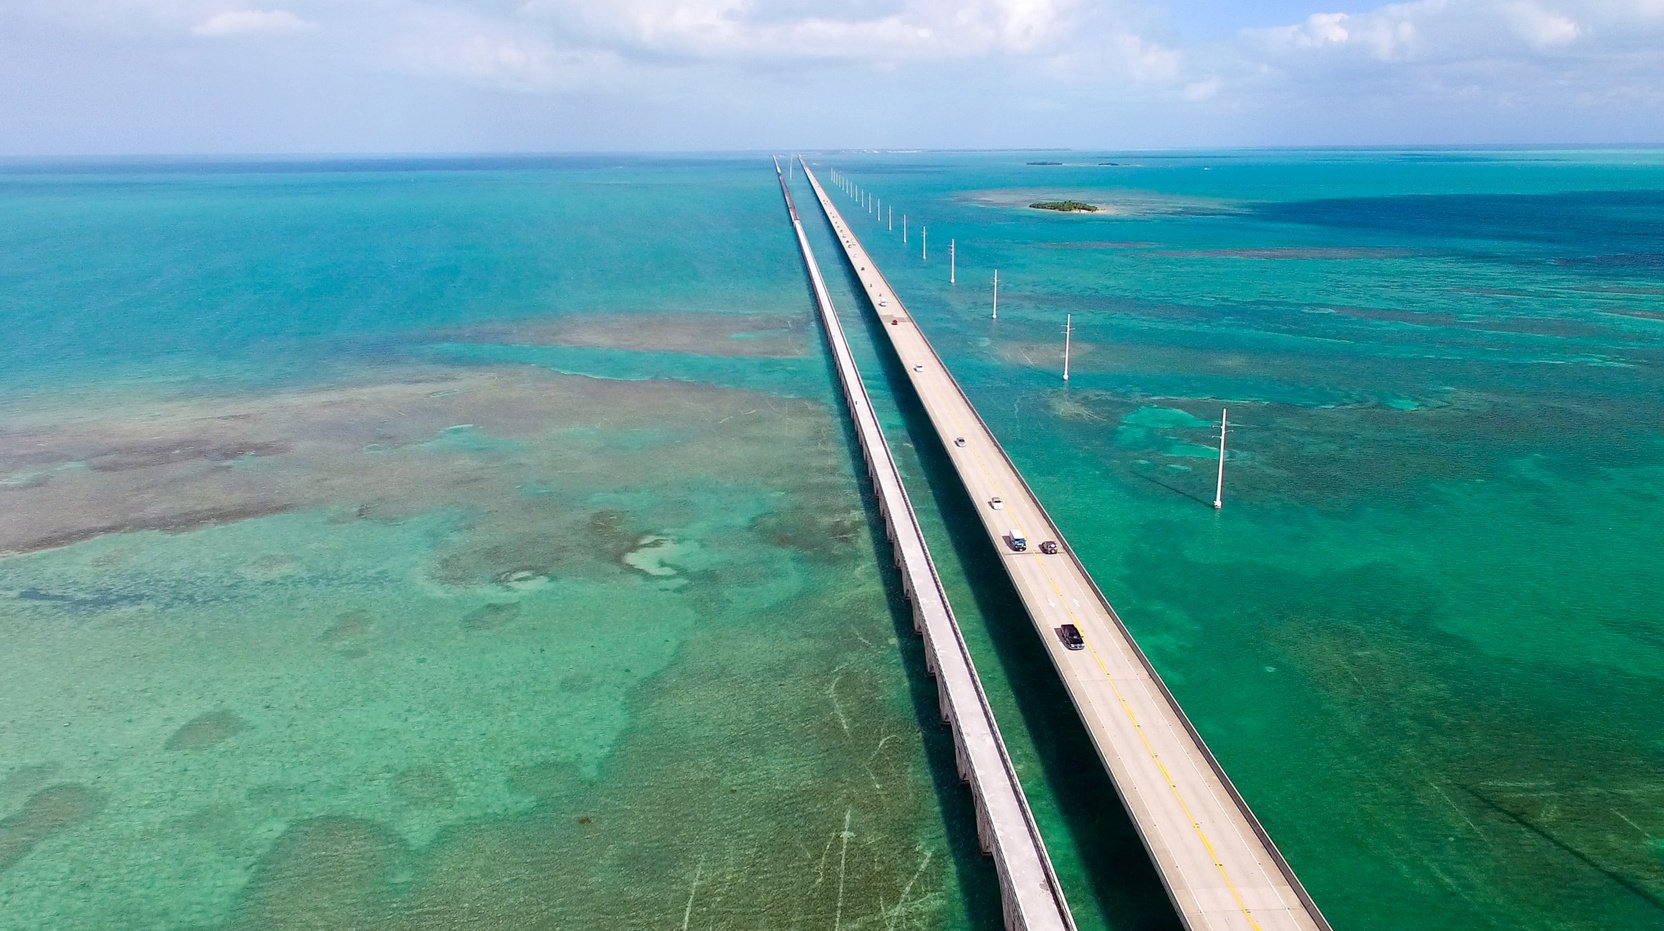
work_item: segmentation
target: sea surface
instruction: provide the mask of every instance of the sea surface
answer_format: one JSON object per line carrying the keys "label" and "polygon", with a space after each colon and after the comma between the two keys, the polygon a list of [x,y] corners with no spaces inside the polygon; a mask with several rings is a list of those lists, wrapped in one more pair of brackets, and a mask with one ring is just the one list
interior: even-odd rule
{"label": "sea surface", "polygon": [[[733,156],[0,163],[0,928],[999,928],[999,902],[847,429],[768,157]],[[834,167],[882,200],[873,214],[840,201],[862,237],[1337,929],[1664,927],[1664,445],[1664,152],[1615,150],[1105,152],[826,154],[809,157],[824,182]],[[935,442],[872,333],[823,223],[809,224],[1082,929],[1174,928],[1176,919]],[[1223,510],[1213,509],[1220,409],[1231,410]],[[1103,206],[1093,215],[1037,212],[1028,203],[1067,197]],[[1070,380],[1061,379],[1064,319],[1072,321]]]}

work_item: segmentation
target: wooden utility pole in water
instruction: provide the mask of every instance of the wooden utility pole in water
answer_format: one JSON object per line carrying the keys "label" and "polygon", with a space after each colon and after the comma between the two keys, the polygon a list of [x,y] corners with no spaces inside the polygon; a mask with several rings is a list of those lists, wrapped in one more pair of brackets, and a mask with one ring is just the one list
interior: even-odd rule
{"label": "wooden utility pole in water", "polygon": [[1228,409],[1222,408],[1221,424],[1219,442],[1219,452],[1218,475],[1216,487],[1216,495],[1213,505],[1215,509],[1222,509],[1223,472],[1225,461],[1225,451],[1226,433],[1228,421]]}
{"label": "wooden utility pole in water", "polygon": [[928,230],[927,226],[921,226],[921,260],[927,261],[928,257],[928,245],[927,234]]}
{"label": "wooden utility pole in water", "polygon": [[908,219],[906,214],[904,214],[903,241],[905,245],[908,240]]}
{"label": "wooden utility pole in water", "polygon": [[950,284],[956,284],[956,240],[950,238]]}
{"label": "wooden utility pole in water", "polygon": [[998,300],[999,286],[998,269],[993,271],[993,319],[997,320],[998,308]]}
{"label": "wooden utility pole in water", "polygon": [[893,205],[889,208],[888,215],[888,231],[893,231]]}

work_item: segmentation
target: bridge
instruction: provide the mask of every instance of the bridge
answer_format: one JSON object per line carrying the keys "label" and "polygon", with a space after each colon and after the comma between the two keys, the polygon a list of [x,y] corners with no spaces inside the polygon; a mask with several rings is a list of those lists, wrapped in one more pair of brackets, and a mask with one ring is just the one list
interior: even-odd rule
{"label": "bridge", "polygon": [[913,627],[924,638],[928,668],[937,681],[940,714],[953,733],[958,774],[970,787],[976,811],[978,839],[984,851],[992,857],[999,881],[1006,931],[1074,931],[1075,924],[946,595],[908,495],[857,368],[778,160],[775,164],[785,202],[807,270],[843,392],[901,574],[904,591],[913,608]]}
{"label": "bridge", "polygon": [[[1067,691],[1186,928],[1192,931],[1331,931],[1327,921],[1061,533],[807,165],[799,160],[821,207],[971,500]],[[1079,632],[1075,649],[1065,642],[1065,624]],[[1030,544],[1019,551],[1012,538],[1021,533]],[[1043,541],[1055,542],[1056,553],[1041,552]]]}

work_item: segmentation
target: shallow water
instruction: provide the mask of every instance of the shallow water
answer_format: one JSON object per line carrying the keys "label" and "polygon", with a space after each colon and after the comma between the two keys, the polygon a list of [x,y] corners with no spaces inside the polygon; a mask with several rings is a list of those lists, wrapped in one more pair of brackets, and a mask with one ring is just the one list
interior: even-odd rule
{"label": "shallow water", "polygon": [[877,551],[767,162],[594,164],[556,159],[546,165],[303,167],[11,176],[0,193],[25,221],[5,233],[6,301],[24,327],[3,347],[7,389],[0,428],[0,627],[0,916],[4,928],[323,927],[989,927],[999,915],[918,654]]}
{"label": "shallow water", "polygon": [[[896,229],[857,208],[855,226],[1338,928],[1644,928],[1664,920],[1664,747],[1664,633],[1649,595],[1660,587],[1664,464],[1664,279],[1664,156],[1656,152],[1426,153],[1367,152],[1104,154],[1122,166],[1028,166],[1029,154],[822,157],[896,208]],[[1018,205],[1010,193],[1145,205],[1122,216],[1056,215]],[[1223,512],[1212,511],[1218,415],[1228,405],[1232,420]],[[1068,833],[1052,840],[1075,890],[1106,880],[1073,864]],[[1074,315],[1072,379],[1061,381],[1064,314]],[[993,269],[1000,269],[1000,319],[989,319]],[[950,285],[946,245],[956,239],[958,284]],[[921,258],[920,225],[929,225],[929,262]],[[1219,209],[1180,209],[1205,198]]]}
{"label": "shallow water", "polygon": [[[0,176],[0,299],[12,321],[0,366],[0,927],[369,927],[995,927],[998,899],[860,483],[774,179],[766,159],[546,158],[542,160],[37,167]],[[910,214],[910,244],[860,214],[864,238],[1333,921],[1341,928],[1614,928],[1657,924],[1664,892],[1663,634],[1647,597],[1659,587],[1664,328],[1664,158],[1655,153],[1250,153],[1059,156],[1068,166],[1025,166],[1032,154],[825,157]],[[1172,927],[1172,913],[1029,631],[906,396],[893,394],[846,283],[831,281],[924,512],[947,582],[1083,928]],[[1061,216],[1025,209],[1030,192],[1125,204],[1118,216]],[[1212,427],[1225,404],[1233,419],[1224,512],[1213,512]],[[1059,381],[1062,314],[1074,314],[1073,379]],[[993,268],[1001,269],[1001,320],[986,319]],[[958,239],[958,285],[943,268],[948,239]],[[919,222],[930,224],[931,262],[917,255]],[[829,269],[831,237],[810,229]]]}

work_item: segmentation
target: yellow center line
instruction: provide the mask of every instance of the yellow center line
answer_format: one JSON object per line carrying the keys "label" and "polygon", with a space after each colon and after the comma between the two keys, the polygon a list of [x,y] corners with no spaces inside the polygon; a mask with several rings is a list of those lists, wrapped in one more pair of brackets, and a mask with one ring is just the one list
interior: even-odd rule
{"label": "yellow center line", "polygon": [[[1148,755],[1160,771],[1171,793],[1204,846],[1219,873],[1252,929],[1259,931],[1261,927],[1255,919],[1219,857],[1212,841],[1185,800],[1172,775],[1151,742],[1134,710],[1119,687],[1102,656],[1082,632],[1082,639],[1103,673],[1118,701],[1138,735]],[[1040,572],[1059,599],[1061,605],[1078,627],[1080,619],[1073,610],[1055,580],[1047,570],[1041,567]]]}
{"label": "yellow center line", "polygon": [[[1160,772],[1170,792],[1201,842],[1222,879],[1251,928],[1257,931],[1261,928],[1223,864],[1211,839],[1186,801],[1173,776],[1161,758],[1103,657],[1083,632],[1082,640],[1099,667],[1122,709],[1132,725],[1148,755]],[[1049,571],[1042,565],[1039,571],[1058,598],[1060,605],[1079,629],[1082,621]],[[968,453],[965,458],[974,463],[989,489],[998,490],[1000,485],[992,476],[979,448]],[[887,312],[897,319],[906,317],[918,342],[924,343],[923,335],[917,331],[910,315],[897,302],[893,311],[873,307],[882,316]],[[845,250],[852,259],[859,258],[868,266],[872,264],[862,248],[858,257],[854,246],[845,245]],[[899,351],[902,347],[900,333],[888,333],[890,340]],[[887,289],[879,293],[895,301],[895,295]],[[872,291],[879,282],[867,280],[867,290]],[[857,273],[864,279],[870,277],[873,272]],[[942,411],[944,423],[948,421],[947,411]],[[823,206],[830,206],[823,196]],[[1002,560],[1010,555],[1001,553]]]}

